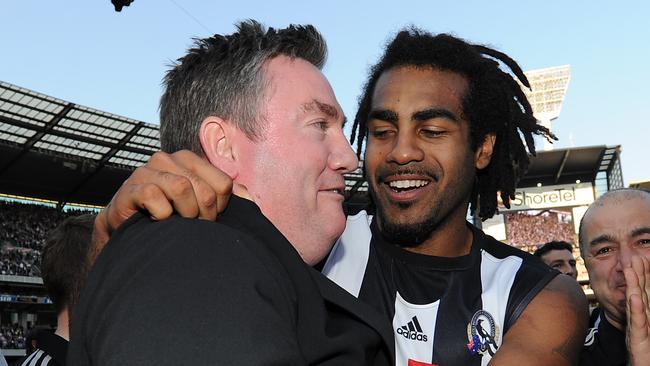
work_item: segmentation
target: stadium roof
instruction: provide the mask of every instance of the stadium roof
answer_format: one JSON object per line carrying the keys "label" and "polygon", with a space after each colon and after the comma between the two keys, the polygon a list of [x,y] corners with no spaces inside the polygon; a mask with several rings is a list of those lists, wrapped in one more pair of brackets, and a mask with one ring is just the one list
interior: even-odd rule
{"label": "stadium roof", "polygon": [[159,126],[112,114],[72,103],[0,81],[0,192],[51,199],[61,202],[73,202],[102,205],[107,203],[115,190],[134,168],[146,162],[151,154],[159,149]]}
{"label": "stadium roof", "polygon": [[645,190],[650,191],[650,180],[640,180],[638,181],[630,182],[629,187],[632,188],[641,189]]}
{"label": "stadium roof", "polygon": [[[524,187],[536,186],[539,182],[543,185],[572,184],[578,180],[582,182],[595,182],[600,173],[609,176],[619,163],[620,145],[610,147],[604,145],[600,146],[569,148],[538,152],[536,156],[531,158],[531,163],[527,172],[517,186]],[[616,187],[608,187],[611,189]]]}

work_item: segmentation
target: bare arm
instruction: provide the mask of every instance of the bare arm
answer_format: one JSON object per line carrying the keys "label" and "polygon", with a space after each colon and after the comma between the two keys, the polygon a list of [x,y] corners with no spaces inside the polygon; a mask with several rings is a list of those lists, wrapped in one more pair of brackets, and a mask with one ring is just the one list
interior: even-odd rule
{"label": "bare arm", "polygon": [[160,220],[168,218],[174,211],[185,218],[199,218],[209,220],[215,220],[218,214],[225,209],[232,190],[232,181],[230,177],[190,151],[183,150],[172,154],[158,152],[151,157],[147,164],[135,170],[131,176],[125,181],[107,206],[97,216],[94,227],[92,247],[89,252],[88,264],[91,266],[107,242],[112,232],[137,211],[145,210],[153,219]]}
{"label": "bare arm", "polygon": [[568,276],[558,275],[533,299],[506,335],[501,346],[489,364],[490,366],[513,365],[576,365],[582,348],[588,323],[587,300],[577,282]]}
{"label": "bare arm", "polygon": [[650,262],[645,258],[641,256],[636,256],[631,259],[632,266],[624,269],[624,273],[627,287],[626,292],[627,302],[627,316],[626,341],[629,352],[630,365],[635,366],[645,366],[650,365],[650,303],[648,298],[650,294]]}

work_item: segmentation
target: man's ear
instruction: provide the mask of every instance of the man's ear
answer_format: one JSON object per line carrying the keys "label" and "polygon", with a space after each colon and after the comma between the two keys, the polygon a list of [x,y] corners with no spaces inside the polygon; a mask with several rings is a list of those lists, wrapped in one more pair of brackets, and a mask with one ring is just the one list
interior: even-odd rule
{"label": "man's ear", "polygon": [[478,170],[483,169],[489,165],[494,149],[494,145],[496,141],[496,135],[492,133],[486,135],[483,141],[479,146],[475,154],[475,166]]}
{"label": "man's ear", "polygon": [[213,116],[209,116],[203,120],[200,128],[199,135],[200,141],[204,154],[211,164],[223,171],[234,179],[238,173],[238,169],[232,144],[234,139],[234,126],[227,121],[219,117]]}

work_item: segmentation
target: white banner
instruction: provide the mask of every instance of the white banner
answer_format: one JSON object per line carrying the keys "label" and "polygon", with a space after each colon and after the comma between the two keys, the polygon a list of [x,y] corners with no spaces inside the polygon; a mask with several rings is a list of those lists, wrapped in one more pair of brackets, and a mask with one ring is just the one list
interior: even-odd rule
{"label": "white banner", "polygon": [[499,198],[499,209],[500,213],[524,210],[589,205],[594,201],[594,191],[591,183],[580,183],[578,184],[560,185],[537,187],[520,188],[516,189],[514,198],[510,203],[510,209],[505,208]]}

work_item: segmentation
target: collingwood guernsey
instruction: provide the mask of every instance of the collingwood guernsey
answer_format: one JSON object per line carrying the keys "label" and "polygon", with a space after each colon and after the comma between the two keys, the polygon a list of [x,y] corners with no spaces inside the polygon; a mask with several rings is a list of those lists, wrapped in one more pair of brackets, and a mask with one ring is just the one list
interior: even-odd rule
{"label": "collingwood guernsey", "polygon": [[458,365],[486,365],[500,346],[504,335],[531,301],[559,272],[553,270],[533,256],[498,241],[471,226],[473,233],[473,241],[470,253],[466,256],[449,258],[435,257],[413,253],[386,242],[378,230],[376,224],[364,210],[348,218],[346,230],[335,246],[323,269],[323,273],[351,293],[380,311],[392,321],[397,366]]}

